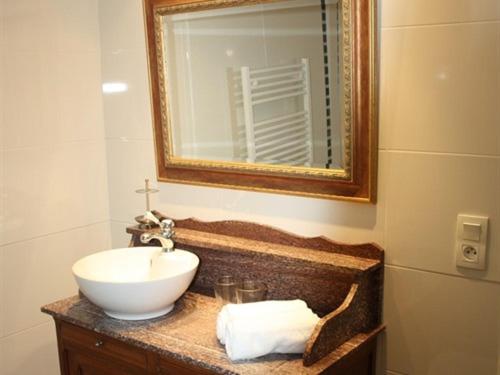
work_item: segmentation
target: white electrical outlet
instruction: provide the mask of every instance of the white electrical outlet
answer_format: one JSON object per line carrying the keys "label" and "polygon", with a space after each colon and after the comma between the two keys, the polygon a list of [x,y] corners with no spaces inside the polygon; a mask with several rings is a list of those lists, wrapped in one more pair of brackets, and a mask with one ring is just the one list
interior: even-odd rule
{"label": "white electrical outlet", "polygon": [[488,222],[488,217],[473,216],[467,215],[458,215],[457,223],[456,246],[456,265],[460,267],[482,270],[486,269],[486,253]]}
{"label": "white electrical outlet", "polygon": [[479,251],[477,246],[474,246],[466,244],[462,244],[462,255],[464,259],[464,261],[477,264],[479,261]]}

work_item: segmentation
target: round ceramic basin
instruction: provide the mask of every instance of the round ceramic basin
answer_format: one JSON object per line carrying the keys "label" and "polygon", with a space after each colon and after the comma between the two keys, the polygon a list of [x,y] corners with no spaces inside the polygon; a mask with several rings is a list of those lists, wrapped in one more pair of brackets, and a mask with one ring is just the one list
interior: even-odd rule
{"label": "round ceramic basin", "polygon": [[199,263],[198,257],[193,253],[178,249],[169,253],[162,253],[161,247],[136,247],[103,251],[83,258],[74,264],[72,270],[81,292],[92,302],[103,309],[106,314],[114,318],[129,320],[137,320],[150,319],[166,314],[173,309],[175,301],[186,291],[193,279]]}

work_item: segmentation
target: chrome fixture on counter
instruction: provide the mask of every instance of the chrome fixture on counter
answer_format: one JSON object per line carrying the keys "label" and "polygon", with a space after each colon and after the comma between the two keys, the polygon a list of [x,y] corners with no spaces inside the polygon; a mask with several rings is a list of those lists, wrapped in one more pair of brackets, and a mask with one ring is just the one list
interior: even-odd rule
{"label": "chrome fixture on counter", "polygon": [[151,240],[156,239],[161,243],[163,253],[164,252],[174,252],[174,243],[172,239],[175,234],[173,229],[175,225],[173,220],[169,219],[163,219],[160,223],[161,232],[157,234],[155,233],[143,233],[140,238],[142,243],[149,243]]}
{"label": "chrome fixture on counter", "polygon": [[160,222],[160,218],[150,209],[150,194],[153,194],[159,192],[159,190],[150,187],[149,183],[149,179],[145,179],[145,188],[136,190],[136,193],[145,194],[146,202],[146,210],[144,215],[137,216],[135,219],[138,222],[141,229],[151,229],[158,226]]}

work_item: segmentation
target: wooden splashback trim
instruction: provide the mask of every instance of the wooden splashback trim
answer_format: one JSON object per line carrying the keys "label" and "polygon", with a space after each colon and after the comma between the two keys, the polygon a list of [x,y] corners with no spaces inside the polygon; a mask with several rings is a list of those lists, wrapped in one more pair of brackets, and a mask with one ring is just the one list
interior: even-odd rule
{"label": "wooden splashback trim", "polygon": [[[384,258],[384,252],[378,245],[371,243],[356,244],[354,245],[334,241],[323,236],[313,237],[306,237],[294,234],[271,226],[242,221],[230,220],[208,222],[193,218],[179,220],[173,219],[177,228],[181,228],[222,235],[236,237],[288,246],[303,248],[307,248],[329,252],[377,260],[383,262]],[[168,218],[168,217],[156,211],[154,211],[157,216],[163,218]],[[132,233],[133,229],[131,229],[127,232]]]}

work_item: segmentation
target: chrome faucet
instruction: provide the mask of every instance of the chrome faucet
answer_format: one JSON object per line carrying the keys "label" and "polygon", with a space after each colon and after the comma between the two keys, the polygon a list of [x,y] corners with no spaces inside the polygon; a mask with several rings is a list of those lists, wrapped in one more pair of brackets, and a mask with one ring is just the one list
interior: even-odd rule
{"label": "chrome faucet", "polygon": [[149,243],[151,240],[156,239],[161,243],[163,253],[164,252],[174,252],[174,243],[172,238],[175,234],[173,229],[175,225],[172,219],[165,219],[160,222],[160,227],[161,231],[159,234],[151,233],[143,233],[140,237],[141,243]]}

